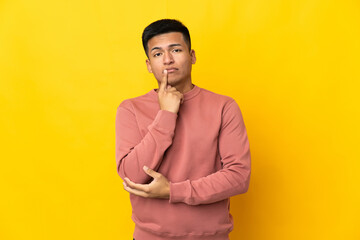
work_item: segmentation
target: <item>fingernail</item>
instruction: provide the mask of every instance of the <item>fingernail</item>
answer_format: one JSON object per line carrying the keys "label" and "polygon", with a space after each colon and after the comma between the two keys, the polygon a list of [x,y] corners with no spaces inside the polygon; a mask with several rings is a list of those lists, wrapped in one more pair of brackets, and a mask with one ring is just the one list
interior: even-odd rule
{"label": "fingernail", "polygon": [[149,168],[147,166],[144,166],[143,168],[146,172]]}
{"label": "fingernail", "polygon": [[164,73],[167,73],[167,70],[165,68]]}

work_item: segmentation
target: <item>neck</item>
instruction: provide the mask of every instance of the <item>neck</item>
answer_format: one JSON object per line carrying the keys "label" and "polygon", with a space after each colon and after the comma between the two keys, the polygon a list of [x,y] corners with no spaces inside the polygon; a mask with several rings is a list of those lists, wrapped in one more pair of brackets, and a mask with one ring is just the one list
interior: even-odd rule
{"label": "neck", "polygon": [[175,85],[169,84],[169,85],[176,88],[177,90],[178,91],[183,94],[193,89],[194,86],[190,80],[189,82],[188,82],[181,84],[173,84]]}
{"label": "neck", "polygon": [[174,87],[181,93],[183,94],[191,90],[191,88],[192,90],[194,86],[190,81],[189,83],[182,86],[181,85],[179,86],[172,86]]}

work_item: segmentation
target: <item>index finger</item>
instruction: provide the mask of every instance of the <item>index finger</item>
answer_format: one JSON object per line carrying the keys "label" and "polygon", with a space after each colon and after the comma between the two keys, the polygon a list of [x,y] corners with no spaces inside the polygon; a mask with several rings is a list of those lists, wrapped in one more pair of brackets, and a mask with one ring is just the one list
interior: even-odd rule
{"label": "index finger", "polygon": [[124,178],[125,182],[127,186],[128,187],[129,187],[134,190],[145,192],[148,192],[149,188],[148,185],[150,184],[138,184],[133,182],[129,179],[128,178]]}
{"label": "index finger", "polygon": [[148,194],[143,191],[137,190],[130,187],[124,182],[123,181],[124,188],[126,191],[132,194],[143,197],[148,197]]}
{"label": "index finger", "polygon": [[162,80],[159,87],[159,91],[165,91],[168,81],[168,78],[167,71],[165,68]]}

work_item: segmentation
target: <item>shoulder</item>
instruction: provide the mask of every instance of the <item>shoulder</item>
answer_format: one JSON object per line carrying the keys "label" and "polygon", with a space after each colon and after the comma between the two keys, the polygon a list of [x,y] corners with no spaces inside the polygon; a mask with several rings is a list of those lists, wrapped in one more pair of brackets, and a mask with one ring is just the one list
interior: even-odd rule
{"label": "shoulder", "polygon": [[203,106],[205,105],[216,111],[219,111],[219,116],[220,114],[223,118],[224,117],[228,116],[229,117],[237,115],[240,116],[242,115],[240,108],[238,104],[235,100],[235,99],[229,96],[213,92],[206,89],[201,88],[201,94],[203,101]]}
{"label": "shoulder", "polygon": [[153,90],[152,90],[147,93],[136,97],[130,98],[124,100],[119,104],[118,109],[120,108],[124,108],[130,110],[131,110],[135,107],[133,106],[141,105],[145,103],[148,103],[157,102],[157,98],[156,97],[157,95],[155,91]]}
{"label": "shoulder", "polygon": [[236,102],[232,97],[214,92],[203,88],[199,88],[201,89],[201,93],[200,95],[209,102],[213,102],[221,105],[225,107],[226,106],[228,106],[234,103],[236,104]]}

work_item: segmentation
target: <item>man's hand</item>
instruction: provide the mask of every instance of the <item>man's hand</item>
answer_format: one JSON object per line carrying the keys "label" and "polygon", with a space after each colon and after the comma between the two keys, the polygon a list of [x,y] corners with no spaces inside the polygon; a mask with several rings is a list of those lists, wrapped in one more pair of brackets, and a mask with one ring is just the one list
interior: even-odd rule
{"label": "man's hand", "polygon": [[143,168],[144,172],[153,178],[153,181],[149,184],[137,184],[133,182],[127,178],[124,178],[125,182],[123,182],[125,190],[135,195],[147,198],[158,198],[169,199],[170,193],[170,182],[161,174],[145,166]]}
{"label": "man's hand", "polygon": [[160,84],[158,92],[158,96],[160,108],[162,110],[166,110],[175,113],[179,112],[180,104],[183,100],[183,94],[178,91],[175,87],[168,86],[168,75],[167,70],[164,70],[164,73],[163,78]]}

